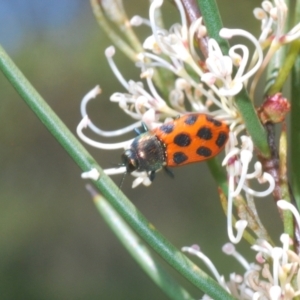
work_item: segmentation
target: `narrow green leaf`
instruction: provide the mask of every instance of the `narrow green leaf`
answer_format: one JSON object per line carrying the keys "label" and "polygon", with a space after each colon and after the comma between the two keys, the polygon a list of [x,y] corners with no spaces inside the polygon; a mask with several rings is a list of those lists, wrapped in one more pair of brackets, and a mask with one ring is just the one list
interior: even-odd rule
{"label": "narrow green leaf", "polygon": [[[300,121],[299,123],[300,109],[300,56],[298,52],[294,65],[292,69],[291,86],[291,139],[290,137],[291,145],[291,155],[290,155],[292,179],[292,188],[297,204],[299,210],[300,207],[300,161],[299,157],[300,141]],[[295,14],[295,23],[298,23],[300,19],[300,0],[296,1]]]}
{"label": "narrow green leaf", "polygon": [[219,33],[223,25],[222,21],[217,4],[215,0],[197,0],[199,7],[200,10],[203,17],[204,23],[207,29],[208,35],[210,38],[214,38],[216,40],[220,47],[224,55],[228,54],[229,49],[229,45],[227,40],[220,37]]}
{"label": "narrow green leaf", "polygon": [[[287,172],[287,137],[286,126],[284,125],[281,132],[279,144],[279,148],[280,174],[280,186],[282,198],[283,199],[289,202],[291,202]],[[289,210],[284,210],[282,214],[283,214],[283,220],[284,232],[287,233],[292,239],[294,236],[294,220],[292,212]]]}
{"label": "narrow green leaf", "polygon": [[266,158],[270,157],[270,150],[267,141],[267,134],[259,119],[254,106],[247,93],[244,88],[236,97],[236,104],[246,126],[246,128],[253,141],[254,144],[260,152],[262,156]]}
{"label": "narrow green leaf", "polygon": [[[283,86],[287,79],[292,69],[299,54],[300,44],[300,40],[295,40],[297,41],[292,42],[289,49],[288,53],[283,56],[285,57],[282,58],[278,74],[274,82],[268,91],[268,95],[273,95],[277,93],[282,91]],[[277,51],[278,53],[281,49]],[[284,50],[283,53],[285,53]]]}
{"label": "narrow green leaf", "polygon": [[100,174],[100,178],[94,183],[103,195],[118,212],[134,229],[138,233],[143,237],[145,241],[171,265],[192,283],[201,290],[214,299],[219,300],[233,299],[218,283],[200,269],[170,243],[154,228],[112,181],[103,171],[97,163],[53,111],[32,86],[29,82],[12,61],[0,45],[0,69],[23,99],[62,146],[83,171],[88,171],[96,167]]}
{"label": "narrow green leaf", "polygon": [[298,209],[300,206],[300,161],[299,157],[300,141],[300,124],[299,120],[300,112],[300,83],[299,85],[300,79],[300,56],[299,54],[292,69],[291,98],[291,137],[290,141],[291,143],[291,156],[290,160],[291,162],[292,182],[293,192],[297,203]]}
{"label": "narrow green leaf", "polygon": [[226,196],[227,198],[228,192],[228,184],[227,175],[225,169],[221,165],[217,158],[212,158],[207,161],[207,164],[211,173],[217,184],[222,190],[222,191]]}
{"label": "narrow green leaf", "polygon": [[91,194],[98,210],[110,228],[115,234],[122,244],[141,267],[148,275],[171,299],[178,300],[190,300],[194,299],[165,269],[154,257],[143,242],[125,222],[121,217],[108,202],[106,199],[99,194],[89,185],[87,187]]}

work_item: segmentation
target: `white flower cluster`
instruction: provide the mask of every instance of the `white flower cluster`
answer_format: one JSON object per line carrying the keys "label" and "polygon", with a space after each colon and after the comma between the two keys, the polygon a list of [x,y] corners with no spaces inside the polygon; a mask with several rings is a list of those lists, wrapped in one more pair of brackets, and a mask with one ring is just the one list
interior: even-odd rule
{"label": "white flower cluster", "polygon": [[[220,285],[234,297],[237,299],[248,300],[268,300],[266,299],[276,300],[283,299],[288,300],[300,296],[300,256],[289,249],[293,242],[287,234],[282,234],[280,238],[282,245],[281,247],[275,247],[265,240],[259,238],[251,248],[256,252],[255,263],[250,263],[237,251],[232,243],[225,244],[222,249],[225,254],[234,257],[241,265],[245,270],[244,274],[231,273],[227,282],[224,276],[220,275],[216,268],[210,259],[200,250],[199,246],[195,245],[188,247],[183,247],[182,251],[189,253],[196,256],[204,262]],[[299,227],[300,215],[296,208],[285,200],[279,200],[277,204],[280,209],[285,210],[289,210],[293,213]],[[201,299],[212,299],[206,295]]]}
{"label": "white flower cluster", "polygon": [[[172,26],[169,30],[162,28],[161,23],[157,21],[157,13],[164,0],[153,0],[150,5],[149,20],[135,15],[127,26],[148,26],[152,33],[140,44],[143,51],[136,54],[136,66],[141,69],[140,76],[143,82],[125,79],[114,61],[115,50],[113,46],[107,48],[105,55],[113,72],[126,91],[112,94],[110,100],[118,104],[121,109],[135,120],[133,124],[114,131],[105,131],[94,125],[87,115],[87,103],[102,92],[98,85],[83,98],[81,106],[82,119],[77,128],[78,136],[88,144],[101,149],[129,149],[133,139],[117,143],[103,143],[90,139],[82,132],[87,126],[94,132],[104,137],[119,136],[129,132],[145,123],[150,130],[162,125],[164,121],[189,112],[206,113],[227,123],[230,129],[230,137],[225,149],[225,157],[222,164],[226,169],[228,180],[227,230],[230,242],[235,244],[240,241],[248,224],[244,219],[235,222],[236,236],[233,231],[232,209],[234,201],[239,195],[252,203],[255,197],[262,198],[272,193],[275,186],[275,180],[270,174],[263,172],[261,162],[255,161],[253,143],[250,137],[244,132],[245,127],[236,107],[234,98],[244,87],[249,89],[252,101],[258,80],[275,52],[282,45],[300,37],[300,23],[287,33],[284,32],[287,10],[284,0],[262,1],[262,7],[254,10],[254,16],[261,21],[261,34],[258,39],[245,30],[223,28],[219,35],[227,40],[237,35],[251,42],[255,49],[252,54],[244,44],[236,44],[229,49],[228,55],[223,54],[217,42],[212,38],[208,40],[208,55],[204,62],[199,56],[194,45],[194,38],[206,37],[206,28],[200,18],[188,25],[184,8],[180,0],[174,0],[179,10],[181,22]],[[209,267],[221,286],[238,299],[286,299],[290,299],[300,294],[300,257],[289,249],[290,238],[283,234],[282,239],[283,247],[272,247],[266,240],[261,239],[252,247],[257,253],[257,263],[250,264],[236,252],[232,244],[228,244],[223,250],[237,258],[245,268],[245,275],[232,274],[227,283],[210,261],[197,247],[184,247],[183,250],[200,257]],[[164,69],[175,76],[174,86],[170,89],[168,102],[162,98],[154,83],[155,70]],[[148,173],[135,171],[130,174],[135,177],[133,187],[143,184],[147,186],[151,184]],[[109,175],[118,174],[127,172],[125,166],[104,170]],[[263,186],[264,190],[256,191],[251,188],[251,183],[254,179]],[[298,290],[294,291],[291,284],[291,278],[296,274]],[[282,209],[294,209],[283,200],[278,202]],[[82,175],[97,180],[97,174],[93,171]],[[270,260],[272,261],[272,273],[269,269]],[[254,166],[254,171],[250,171],[250,165]]]}
{"label": "white flower cluster", "polygon": [[[223,29],[220,33],[223,37],[228,38],[238,35],[248,38],[255,46],[258,56],[253,67],[246,71],[246,67],[249,62],[249,49],[244,45],[236,45],[231,48],[228,55],[223,55],[218,45],[214,39],[209,39],[208,46],[208,56],[205,62],[205,67],[200,67],[201,60],[194,46],[194,36],[201,37],[206,36],[206,30],[201,17],[188,26],[185,13],[181,1],[175,1],[180,13],[181,23],[175,24],[168,30],[160,27],[155,16],[157,11],[164,2],[161,0],[153,0],[150,6],[148,20],[135,15],[129,23],[133,26],[147,25],[151,30],[152,34],[146,38],[143,44],[144,52],[137,53],[137,66],[141,71],[141,77],[144,82],[125,79],[113,60],[115,50],[112,46],[107,49],[105,53],[110,66],[116,77],[127,92],[123,93],[115,93],[111,96],[110,100],[119,104],[120,108],[135,120],[133,124],[114,131],[104,131],[97,127],[88,119],[86,107],[89,101],[102,91],[97,86],[83,98],[81,106],[82,122],[78,125],[77,132],[84,141],[95,147],[103,149],[122,149],[130,147],[132,140],[125,141],[120,143],[102,143],[91,140],[83,133],[83,129],[87,126],[96,133],[105,137],[122,135],[145,123],[150,130],[160,125],[165,121],[188,112],[187,107],[191,107],[192,112],[203,112],[228,123],[232,131],[237,133],[242,130],[244,126],[234,103],[234,97],[248,80],[259,68],[263,59],[262,50],[257,40],[249,33],[243,30],[237,30]],[[157,90],[153,82],[154,69],[164,68],[176,77],[173,88],[169,92],[168,102],[163,99]],[[141,177],[134,181],[133,186],[142,183],[148,186],[151,182],[147,179],[147,172],[133,172],[132,176]],[[114,168],[105,171],[110,175],[124,173],[125,168]],[[233,66],[237,67],[237,71],[233,77]],[[240,50],[244,55],[236,53]]]}

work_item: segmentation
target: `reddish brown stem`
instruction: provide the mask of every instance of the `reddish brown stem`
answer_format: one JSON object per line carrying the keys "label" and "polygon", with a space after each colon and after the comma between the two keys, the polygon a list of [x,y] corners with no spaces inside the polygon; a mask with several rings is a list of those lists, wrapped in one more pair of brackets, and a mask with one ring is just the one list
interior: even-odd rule
{"label": "reddish brown stem", "polygon": [[[271,158],[267,159],[261,156],[258,156],[261,163],[262,163],[263,169],[267,173],[271,174],[275,181],[275,187],[273,193],[273,195],[275,202],[283,198],[283,192],[282,188],[281,188],[283,184],[288,184],[289,194],[292,204],[296,206],[296,202],[289,184],[287,178],[285,178],[285,183],[280,172],[280,166],[278,150],[276,144],[274,125],[274,123],[268,122],[264,124],[266,130],[268,138],[268,143],[270,148],[271,154]],[[294,241],[295,251],[300,254],[300,229],[297,223],[298,222],[294,222]],[[279,211],[281,216],[282,217],[281,211]]]}
{"label": "reddish brown stem", "polygon": [[[201,17],[202,15],[195,0],[181,0],[182,4],[184,7],[187,17],[189,24]],[[197,41],[198,46],[202,53],[205,59],[208,55],[208,37],[204,37],[198,38],[200,37],[194,36],[196,43]]]}
{"label": "reddish brown stem", "polygon": [[268,143],[270,148],[271,155],[269,159],[266,159],[265,157],[258,155],[259,159],[262,164],[263,168],[264,171],[270,174],[274,178],[275,182],[275,188],[273,192],[273,196],[276,202],[281,199],[280,177],[279,170],[279,157],[277,148],[276,143],[275,135],[274,124],[270,122],[266,122],[264,126],[266,130],[268,139]]}

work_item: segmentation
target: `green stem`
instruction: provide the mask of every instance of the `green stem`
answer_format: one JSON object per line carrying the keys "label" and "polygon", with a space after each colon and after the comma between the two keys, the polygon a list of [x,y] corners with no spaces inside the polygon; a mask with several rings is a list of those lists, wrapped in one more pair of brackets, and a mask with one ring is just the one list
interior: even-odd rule
{"label": "green stem", "polygon": [[171,299],[178,300],[194,300],[189,294],[165,269],[151,253],[147,247],[143,242],[126,223],[108,202],[108,201],[94,190],[92,186],[87,185],[87,189],[91,194],[98,210],[110,228],[115,234],[122,244],[141,267],[148,275]]}
{"label": "green stem", "polygon": [[228,184],[227,175],[224,168],[222,167],[220,163],[216,158],[212,158],[212,159],[207,160],[207,164],[211,173],[217,184],[222,190],[222,191],[226,196],[227,198],[228,192]]}
{"label": "green stem", "polygon": [[224,55],[227,55],[229,51],[229,45],[227,40],[220,37],[219,33],[223,25],[222,21],[217,4],[215,0],[197,0],[199,8],[201,12],[206,28],[207,28],[208,36],[216,40]]}
{"label": "green stem", "polygon": [[285,55],[282,61],[281,59],[281,65],[277,76],[274,82],[267,92],[268,95],[273,95],[281,91],[285,82],[286,82],[287,78],[289,75],[293,66],[294,66],[296,60],[299,54],[300,46],[300,40],[295,40],[297,41],[292,42],[290,46],[290,48],[286,56]]}
{"label": "green stem", "polygon": [[90,0],[94,15],[98,23],[106,34],[114,43],[118,48],[122,50],[123,53],[133,61],[137,61],[136,52],[114,31],[107,21],[99,4],[98,0]]}
{"label": "green stem", "polygon": [[[263,157],[270,157],[270,152],[269,147],[267,141],[267,135],[258,117],[253,104],[248,95],[248,94],[244,88],[239,94],[235,96],[237,106],[246,126],[248,132],[252,138],[254,144]],[[229,45],[228,41],[220,37],[219,33],[223,26],[222,22],[217,5],[215,0],[197,0],[199,7],[203,17],[204,21],[209,37],[215,39],[218,43],[222,51],[225,56],[229,51]]]}
{"label": "green stem", "polygon": [[267,134],[259,119],[254,106],[247,93],[244,88],[236,97],[236,104],[246,126],[246,128],[253,141],[254,144],[259,151],[262,156],[266,158],[270,157],[270,151],[269,146],[267,142]]}
{"label": "green stem", "polygon": [[[283,85],[286,79],[286,74],[289,75],[286,71],[282,72],[281,69],[286,67],[284,61],[286,57],[286,50],[287,50],[285,46],[282,46],[274,53],[268,64],[267,69],[265,84],[265,88],[264,93],[267,95],[271,95],[271,96],[279,92],[281,92],[282,88]],[[289,30],[288,26],[289,28],[291,14],[289,13],[287,16],[287,20],[284,25],[284,29],[283,27],[284,32],[288,32]],[[289,9],[290,7],[290,0],[285,0],[285,4],[286,4]]]}
{"label": "green stem", "polygon": [[[300,110],[300,84],[299,86],[300,78],[300,57],[299,52],[292,69],[291,86],[291,135],[290,139],[291,147],[291,170],[292,188],[297,205],[299,210],[300,206],[300,161],[299,157],[300,141],[300,124],[299,120]],[[298,0],[296,3],[295,15],[295,19],[294,23],[298,23],[300,19],[300,1]]]}
{"label": "green stem", "polygon": [[291,136],[290,140],[291,146],[291,160],[290,158],[291,164],[292,182],[293,192],[299,209],[300,205],[300,161],[299,157],[300,141],[300,124],[299,120],[300,112],[300,84],[299,86],[300,78],[300,56],[298,55],[292,70],[292,84],[291,90],[292,88],[291,95]]}
{"label": "green stem", "polygon": [[97,163],[53,111],[32,86],[9,57],[0,45],[0,69],[23,99],[62,146],[83,171],[88,171],[95,168],[99,171],[100,177],[94,183],[104,196],[116,210],[144,239],[156,251],[170,264],[179,272],[198,288],[214,299],[233,299],[218,283],[200,269],[164,238],[146,219],[103,171]]}
{"label": "green stem", "polygon": [[[280,173],[279,171],[280,177],[280,182],[281,198],[287,200],[285,201],[291,202],[291,200],[289,190],[287,172],[287,139],[286,126],[287,125],[283,124],[279,144],[279,153],[280,169],[279,167]],[[284,232],[288,234],[293,240],[294,237],[294,224],[293,215],[291,211],[289,210],[283,210],[282,214],[283,220]]]}

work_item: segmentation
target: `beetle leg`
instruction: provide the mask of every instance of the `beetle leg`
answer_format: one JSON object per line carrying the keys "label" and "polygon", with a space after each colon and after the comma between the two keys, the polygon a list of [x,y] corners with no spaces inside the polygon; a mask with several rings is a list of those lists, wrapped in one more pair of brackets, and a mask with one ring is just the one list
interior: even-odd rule
{"label": "beetle leg", "polygon": [[164,170],[168,175],[169,176],[172,178],[174,178],[175,177],[173,171],[168,168],[169,167],[164,166],[164,168],[163,166]]}
{"label": "beetle leg", "polygon": [[148,131],[148,128],[144,122],[142,122],[142,126],[141,130],[140,128],[135,128],[134,130],[137,135],[140,135]]}
{"label": "beetle leg", "polygon": [[150,181],[152,182],[154,180],[156,173],[155,175],[156,172],[155,171],[151,171],[149,175],[148,173]]}

